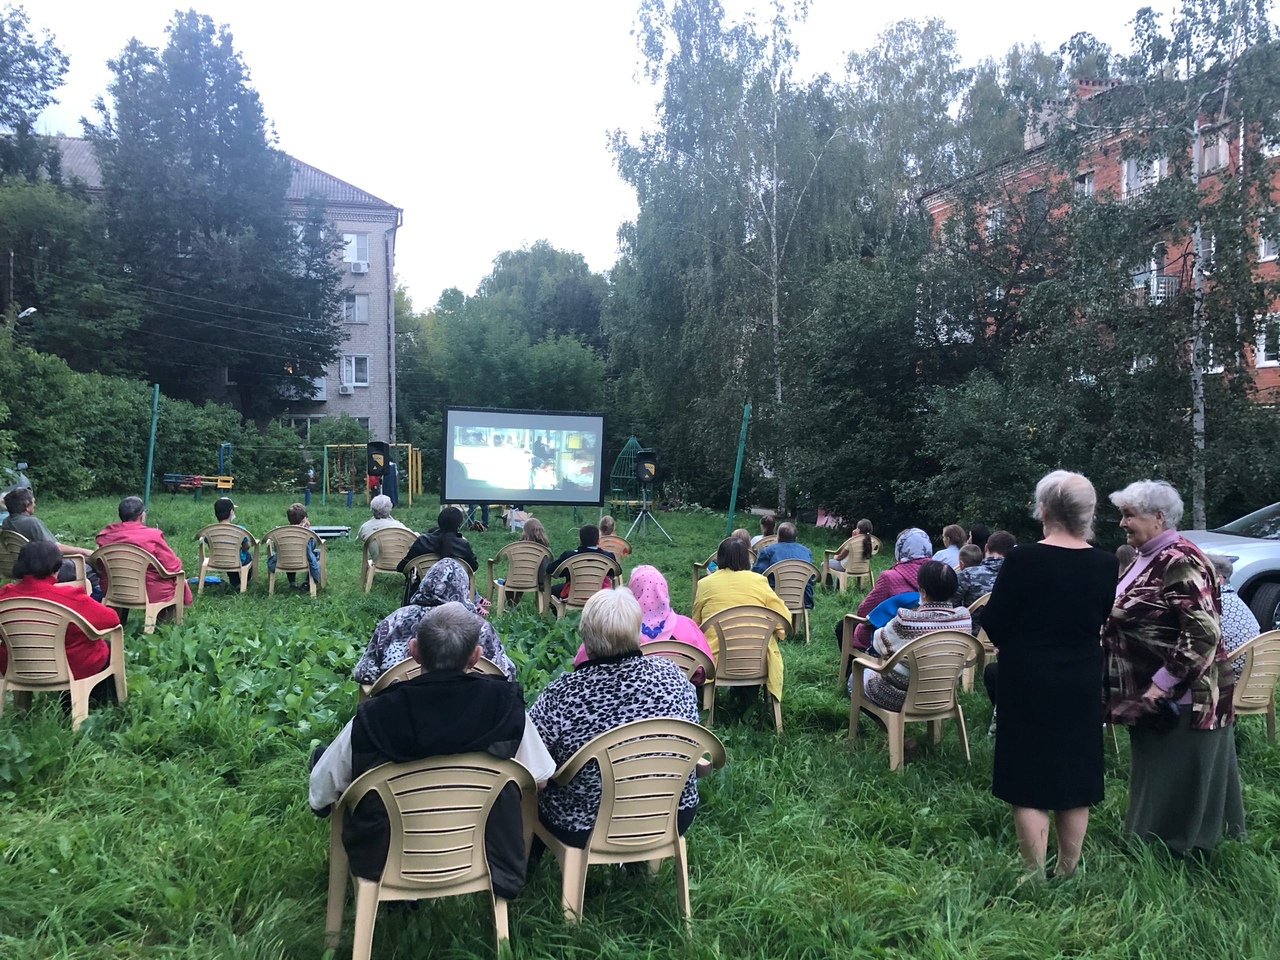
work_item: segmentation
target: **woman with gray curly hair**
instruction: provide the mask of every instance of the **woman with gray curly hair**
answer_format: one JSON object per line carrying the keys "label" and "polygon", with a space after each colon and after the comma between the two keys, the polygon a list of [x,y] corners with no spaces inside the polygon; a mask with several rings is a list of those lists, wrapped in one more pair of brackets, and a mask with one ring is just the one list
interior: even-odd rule
{"label": "woman with gray curly hair", "polygon": [[1244,835],[1244,815],[1234,740],[1233,679],[1222,638],[1220,601],[1214,571],[1200,550],[1176,531],[1184,506],[1176,490],[1164,481],[1142,480],[1110,495],[1121,513],[1119,524],[1138,556],[1117,585],[1113,609],[1102,633],[1106,652],[1107,720],[1130,727],[1131,763],[1126,832],[1139,837],[1155,837],[1179,854],[1215,846],[1225,830],[1232,837]]}

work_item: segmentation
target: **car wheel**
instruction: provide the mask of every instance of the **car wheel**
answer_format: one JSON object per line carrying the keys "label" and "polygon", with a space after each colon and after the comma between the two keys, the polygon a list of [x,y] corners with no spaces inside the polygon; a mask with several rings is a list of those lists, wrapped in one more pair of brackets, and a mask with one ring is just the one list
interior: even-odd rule
{"label": "car wheel", "polygon": [[1265,631],[1280,628],[1280,583],[1264,583],[1255,590],[1249,604],[1251,610],[1258,620],[1261,630]]}

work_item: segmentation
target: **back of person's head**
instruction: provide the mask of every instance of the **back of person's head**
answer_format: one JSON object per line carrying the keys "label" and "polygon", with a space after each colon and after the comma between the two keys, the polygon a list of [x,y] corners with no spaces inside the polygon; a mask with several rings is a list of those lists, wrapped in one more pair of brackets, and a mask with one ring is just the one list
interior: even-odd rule
{"label": "back of person's head", "polygon": [[717,551],[716,562],[718,568],[739,571],[750,569],[750,557],[748,545],[738,538],[732,536],[721,541]]}
{"label": "back of person's head", "polygon": [[440,511],[437,522],[438,528],[443,532],[450,532],[455,533],[459,532],[465,518],[463,513],[459,508],[452,506],[447,506]]}
{"label": "back of person's head", "polygon": [[606,514],[599,520],[599,533],[603,536],[611,536],[616,534],[616,522],[613,516]]}
{"label": "back of person's head", "polygon": [[600,535],[600,529],[596,526],[592,524],[585,524],[579,529],[580,547],[594,547],[598,546]]}
{"label": "back of person's head", "polygon": [[920,566],[918,576],[918,584],[922,602],[946,603],[955,594],[958,584],[956,572],[951,566],[943,562],[930,560]]}
{"label": "back of person's head", "polygon": [[759,522],[761,531],[764,536],[770,536],[774,535],[776,523],[776,518],[772,515],[765,515],[761,517]]}
{"label": "back of person's head", "polygon": [[1116,556],[1119,562],[1119,567],[1122,574],[1133,563],[1136,558],[1137,552],[1134,547],[1126,543],[1119,546],[1116,551]]}
{"label": "back of person's head", "polygon": [[856,529],[859,534],[870,535],[873,533],[873,526],[870,520],[865,518],[858,521]]}
{"label": "back of person's head", "polygon": [[34,501],[33,491],[27,487],[21,487],[8,492],[4,497],[4,502],[8,512],[16,515],[23,513]]}
{"label": "back of person's head", "polygon": [[778,538],[780,542],[795,542],[797,534],[796,526],[790,522],[784,522],[778,528]]}
{"label": "back of person's head", "polygon": [[967,538],[967,534],[963,527],[957,524],[951,524],[944,527],[942,534],[944,540],[944,544],[950,546],[959,546],[963,544]]}
{"label": "back of person's head", "polygon": [[981,523],[977,523],[971,526],[969,533],[969,543],[972,544],[984,550],[989,539],[991,532],[987,525]]}
{"label": "back of person's head", "polygon": [[1229,582],[1234,570],[1233,560],[1229,557],[1221,554],[1207,554],[1206,557],[1213,566],[1221,584],[1225,584]]}
{"label": "back of person's head", "polygon": [[751,543],[751,533],[745,528],[737,528],[732,531],[731,536],[740,539],[750,547]]}
{"label": "back of person's head", "polygon": [[370,508],[372,516],[377,519],[385,519],[390,517],[393,504],[390,497],[386,495],[381,494],[374,497],[370,502]]}
{"label": "back of person's head", "polygon": [[448,602],[427,610],[420,620],[416,630],[418,662],[428,671],[439,670],[465,670],[472,654],[479,644],[482,625],[481,620],[460,602]]}
{"label": "back of person's head", "polygon": [[532,517],[525,520],[522,530],[521,540],[534,542],[550,548],[549,540],[543,525],[538,519]]}
{"label": "back of person's head", "polygon": [[1006,556],[1017,544],[1015,536],[1006,530],[997,530],[988,537],[986,544],[986,554],[994,556]]}
{"label": "back of person's head", "polygon": [[628,588],[620,587],[615,589],[598,591],[588,601],[581,614],[580,629],[583,643],[590,658],[615,656],[639,649],[639,637],[642,620],[642,611],[639,603]]}
{"label": "back of person's head", "polygon": [[234,502],[229,498],[223,497],[216,500],[214,504],[214,509],[215,517],[220,523],[229,520],[234,510]]}
{"label": "back of person's head", "polygon": [[56,541],[34,541],[24,545],[20,550],[12,572],[12,577],[19,578],[28,576],[44,578],[54,575],[60,570],[62,563],[62,556]]}
{"label": "back of person's head", "polygon": [[981,564],[984,556],[983,549],[974,544],[967,544],[960,549],[958,558],[962,568],[974,567]]}
{"label": "back of person's head", "polygon": [[1092,539],[1096,503],[1096,492],[1091,482],[1081,474],[1064,470],[1057,470],[1048,474],[1037,483],[1035,494],[1036,505],[1034,516],[1047,527],[1055,527],[1084,540]]}
{"label": "back of person's head", "polygon": [[304,520],[308,518],[308,514],[305,506],[301,503],[293,503],[286,509],[286,516],[290,525],[299,525]]}
{"label": "back of person's head", "polygon": [[118,514],[122,522],[127,522],[137,520],[144,512],[144,504],[142,498],[135,496],[127,496],[121,500],[118,506]]}

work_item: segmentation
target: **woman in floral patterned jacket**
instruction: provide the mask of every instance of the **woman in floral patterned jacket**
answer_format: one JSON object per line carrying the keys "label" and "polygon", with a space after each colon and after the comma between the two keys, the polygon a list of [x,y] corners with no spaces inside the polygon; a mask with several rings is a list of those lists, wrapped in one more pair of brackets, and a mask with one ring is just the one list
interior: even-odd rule
{"label": "woman in floral patterned jacket", "polygon": [[1118,582],[1115,604],[1102,633],[1106,650],[1107,720],[1130,727],[1131,763],[1126,832],[1140,837],[1155,836],[1177,853],[1213,848],[1225,830],[1233,837],[1244,834],[1243,810],[1234,741],[1233,680],[1221,632],[1221,610],[1216,577],[1204,554],[1175,530],[1184,508],[1175,488],[1164,482],[1138,481],[1110,496],[1122,513],[1120,525],[1138,556]]}

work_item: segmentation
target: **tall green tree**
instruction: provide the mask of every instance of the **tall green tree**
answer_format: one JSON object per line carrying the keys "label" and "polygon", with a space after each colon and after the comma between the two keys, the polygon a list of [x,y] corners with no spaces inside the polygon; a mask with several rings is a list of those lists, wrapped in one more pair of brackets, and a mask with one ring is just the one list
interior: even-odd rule
{"label": "tall green tree", "polygon": [[599,350],[604,346],[601,330],[601,314],[608,290],[605,278],[592,272],[581,254],[557,249],[544,239],[531,246],[501,253],[495,258],[493,271],[481,281],[476,295],[490,312],[507,316],[535,342],[549,335],[578,337]]}
{"label": "tall green tree", "polygon": [[7,135],[0,138],[0,178],[17,174],[31,180],[41,177],[58,177],[60,155],[52,141],[33,133],[34,123],[43,109],[57,101],[53,94],[61,86],[70,60],[57,46],[54,37],[46,29],[38,35],[32,32],[29,18],[23,7],[6,4],[0,12],[0,132]]}

